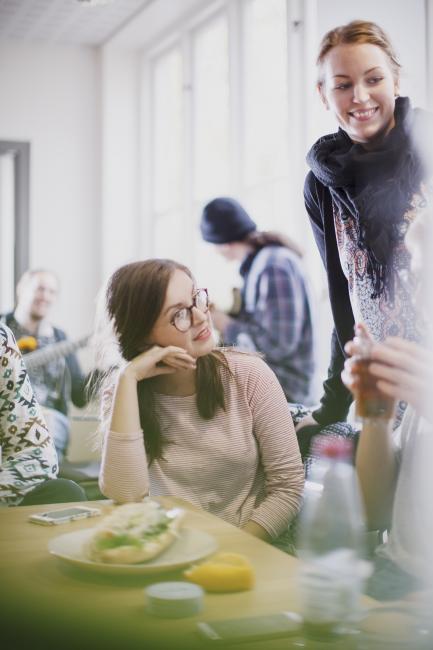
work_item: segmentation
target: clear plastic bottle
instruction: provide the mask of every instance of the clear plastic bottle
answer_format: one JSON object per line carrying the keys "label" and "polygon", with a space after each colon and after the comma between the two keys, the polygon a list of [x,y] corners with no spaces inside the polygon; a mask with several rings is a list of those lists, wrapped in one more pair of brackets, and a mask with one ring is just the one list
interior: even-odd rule
{"label": "clear plastic bottle", "polygon": [[300,593],[302,601],[306,635],[322,640],[347,633],[352,629],[360,614],[360,596],[363,590],[364,582],[371,570],[370,565],[365,559],[365,533],[363,512],[356,474],[352,462],[353,445],[349,439],[319,436],[313,442],[314,454],[317,458],[311,470],[310,478],[306,483],[304,503],[299,522],[298,543],[298,554],[302,562],[299,578]]}

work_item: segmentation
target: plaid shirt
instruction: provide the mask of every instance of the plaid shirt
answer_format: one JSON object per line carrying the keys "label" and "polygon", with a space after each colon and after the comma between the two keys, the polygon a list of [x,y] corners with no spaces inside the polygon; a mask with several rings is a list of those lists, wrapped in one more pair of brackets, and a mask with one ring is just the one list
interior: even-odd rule
{"label": "plaid shirt", "polygon": [[314,370],[313,335],[311,312],[305,280],[298,256],[283,246],[268,246],[249,255],[241,266],[240,272],[244,279],[244,285],[242,293],[242,307],[239,316],[233,320],[224,331],[224,343],[243,348],[255,350],[263,353],[266,361],[276,374],[282,386],[288,401],[306,403],[309,399],[311,382]]}

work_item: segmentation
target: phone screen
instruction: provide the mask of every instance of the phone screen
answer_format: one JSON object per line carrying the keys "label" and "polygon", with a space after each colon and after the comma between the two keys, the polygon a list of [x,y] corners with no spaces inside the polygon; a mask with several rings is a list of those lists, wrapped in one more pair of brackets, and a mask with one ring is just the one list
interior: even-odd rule
{"label": "phone screen", "polygon": [[51,519],[61,519],[69,517],[76,516],[80,514],[88,514],[89,510],[86,508],[74,507],[69,508],[60,510],[41,513],[40,516],[47,517]]}
{"label": "phone screen", "polygon": [[283,612],[266,616],[250,617],[235,619],[221,620],[205,622],[197,624],[200,632],[208,638],[215,640],[250,640],[283,636],[292,634],[299,630],[301,625],[301,617],[297,614],[293,612]]}

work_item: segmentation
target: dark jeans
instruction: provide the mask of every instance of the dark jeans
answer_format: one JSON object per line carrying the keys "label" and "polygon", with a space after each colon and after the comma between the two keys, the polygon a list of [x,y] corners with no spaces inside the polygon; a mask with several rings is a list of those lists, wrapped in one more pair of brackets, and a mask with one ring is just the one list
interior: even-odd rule
{"label": "dark jeans", "polygon": [[87,497],[83,488],[73,481],[61,478],[59,479],[49,479],[41,483],[25,496],[19,505],[21,506],[60,503],[80,501],[86,501]]}

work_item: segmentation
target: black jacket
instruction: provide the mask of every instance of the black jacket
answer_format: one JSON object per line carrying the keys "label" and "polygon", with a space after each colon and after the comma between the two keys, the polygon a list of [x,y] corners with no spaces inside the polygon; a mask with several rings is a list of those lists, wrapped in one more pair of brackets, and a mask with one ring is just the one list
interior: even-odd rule
{"label": "black jacket", "polygon": [[329,294],[334,323],[334,328],[331,341],[331,359],[328,371],[328,376],[323,385],[324,389],[320,408],[313,412],[314,418],[323,425],[345,420],[353,398],[351,394],[341,381],[341,374],[345,361],[344,347],[345,343],[353,338],[354,326],[354,318],[349,295],[348,284],[341,267],[335,232],[334,220],[331,196],[328,188],[318,181],[310,170],[306,178],[304,189],[304,195],[305,205],[310,218],[314,236],[327,274]]}

